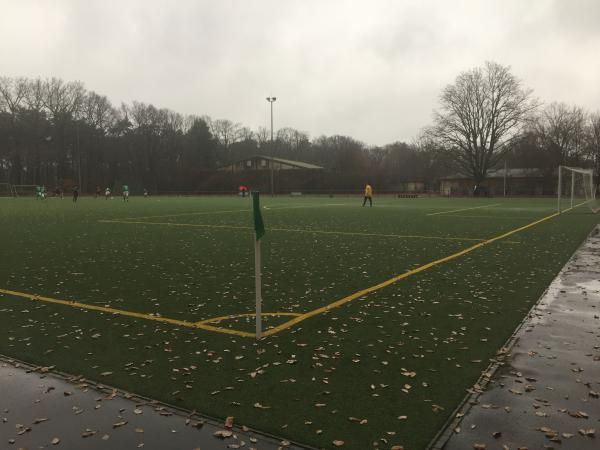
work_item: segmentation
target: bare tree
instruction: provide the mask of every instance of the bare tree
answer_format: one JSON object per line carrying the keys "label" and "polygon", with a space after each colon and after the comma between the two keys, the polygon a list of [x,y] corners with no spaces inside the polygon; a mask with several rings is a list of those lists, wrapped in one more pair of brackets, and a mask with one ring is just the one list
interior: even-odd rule
{"label": "bare tree", "polygon": [[44,105],[50,112],[53,120],[58,121],[62,120],[79,112],[83,100],[85,95],[85,91],[82,82],[70,82],[66,83],[62,80],[57,78],[53,78],[44,82]]}
{"label": "bare tree", "polygon": [[40,112],[44,109],[44,83],[41,78],[38,78],[34,80],[28,80],[28,85],[27,90],[25,96],[25,101],[27,108],[33,111]]}
{"label": "bare tree", "polygon": [[18,113],[19,109],[23,107],[28,88],[28,80],[25,78],[17,78],[15,79],[7,77],[0,77],[0,106],[9,111],[13,116]]}
{"label": "bare tree", "polygon": [[587,146],[589,155],[594,164],[596,180],[596,185],[600,188],[600,111],[590,115],[587,130]]}
{"label": "bare tree", "polygon": [[107,97],[102,96],[92,91],[86,94],[82,101],[81,114],[86,123],[103,133],[107,132],[109,128],[114,122],[116,115],[115,111]]}
{"label": "bare tree", "polygon": [[495,166],[509,143],[517,135],[533,110],[539,105],[532,97],[532,91],[522,87],[521,83],[510,71],[510,67],[487,61],[484,66],[461,73],[452,84],[443,89],[440,100],[441,104],[440,110],[434,113],[434,125],[427,131],[438,144],[452,154],[461,169],[474,180],[476,186],[484,180],[489,169]]}
{"label": "bare tree", "polygon": [[555,149],[560,153],[561,163],[567,164],[581,155],[584,140],[585,128],[587,117],[585,112],[581,107],[575,106],[570,107],[564,103],[558,103],[554,102],[545,108],[543,112],[536,122],[536,130],[544,145],[548,149]]}
{"label": "bare tree", "polygon": [[260,149],[265,149],[267,144],[270,140],[270,132],[268,128],[260,126],[255,134]]}
{"label": "bare tree", "polygon": [[281,148],[291,155],[295,154],[304,149],[309,145],[309,138],[308,134],[289,127],[278,129],[276,136],[276,138]]}
{"label": "bare tree", "polygon": [[254,132],[248,127],[244,127],[246,126],[240,128],[238,135],[239,136],[239,140],[243,141],[247,141],[254,140],[255,136]]}
{"label": "bare tree", "polygon": [[230,145],[240,140],[242,127],[240,123],[235,123],[227,119],[218,119],[211,122],[211,132],[218,142],[223,148],[228,149]]}

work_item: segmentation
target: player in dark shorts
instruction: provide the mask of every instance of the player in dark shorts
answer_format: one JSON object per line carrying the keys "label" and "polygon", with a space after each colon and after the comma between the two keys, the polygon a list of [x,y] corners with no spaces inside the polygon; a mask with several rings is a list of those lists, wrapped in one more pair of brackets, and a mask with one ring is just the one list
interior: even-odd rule
{"label": "player in dark shorts", "polygon": [[78,190],[78,186],[75,186],[73,189],[73,201],[74,203],[77,202],[77,201],[79,194]]}

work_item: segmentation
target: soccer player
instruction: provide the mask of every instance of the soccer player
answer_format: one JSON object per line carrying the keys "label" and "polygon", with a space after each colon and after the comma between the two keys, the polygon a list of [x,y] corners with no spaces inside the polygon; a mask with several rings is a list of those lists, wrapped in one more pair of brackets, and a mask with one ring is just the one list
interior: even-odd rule
{"label": "soccer player", "polygon": [[124,202],[128,202],[129,194],[129,190],[128,185],[123,185],[123,194],[122,192],[123,200]]}
{"label": "soccer player", "polygon": [[108,200],[110,198],[111,192],[110,188],[108,186],[105,190],[105,199]]}
{"label": "soccer player", "polygon": [[99,185],[96,186],[95,194],[95,198],[98,198],[101,194],[101,189]]}
{"label": "soccer player", "polygon": [[148,195],[148,191],[145,187],[143,191],[143,195],[146,199],[147,198],[149,194]]}
{"label": "soccer player", "polygon": [[78,186],[74,186],[73,189],[73,198],[72,200],[75,204],[76,203],[79,195],[78,188]]}
{"label": "soccer player", "polygon": [[368,199],[371,208],[372,206],[372,188],[370,184],[368,182],[365,187],[364,194],[364,198],[362,206],[364,207]]}

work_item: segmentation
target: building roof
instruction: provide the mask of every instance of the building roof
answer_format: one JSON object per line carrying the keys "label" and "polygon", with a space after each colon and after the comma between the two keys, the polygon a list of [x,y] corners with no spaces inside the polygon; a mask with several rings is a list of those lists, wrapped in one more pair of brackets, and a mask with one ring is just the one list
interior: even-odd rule
{"label": "building roof", "polygon": [[[510,178],[541,178],[549,174],[546,170],[539,168],[509,168],[506,172],[506,176]],[[485,179],[502,178],[505,176],[505,168],[489,170]],[[470,176],[462,174],[456,174],[440,178],[443,180],[451,180],[470,179]]]}
{"label": "building roof", "polygon": [[300,168],[305,169],[323,169],[323,167],[305,162],[290,160],[279,158],[262,155],[255,155],[250,157],[244,158],[233,163],[229,164],[224,167],[227,167],[242,161],[258,159],[262,159],[269,160],[283,164]]}

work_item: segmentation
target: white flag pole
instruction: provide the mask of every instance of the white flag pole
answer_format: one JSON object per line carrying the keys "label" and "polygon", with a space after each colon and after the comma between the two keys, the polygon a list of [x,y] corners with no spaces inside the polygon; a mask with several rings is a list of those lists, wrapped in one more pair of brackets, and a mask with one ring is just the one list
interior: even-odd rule
{"label": "white flag pole", "polygon": [[261,252],[260,240],[255,237],[254,242],[255,240],[254,250],[255,248],[255,280],[256,302],[256,338],[257,340],[261,339],[262,335],[262,322],[261,312],[262,304],[261,281],[261,257],[260,250]]}

